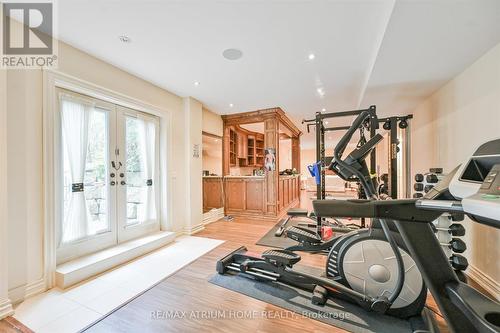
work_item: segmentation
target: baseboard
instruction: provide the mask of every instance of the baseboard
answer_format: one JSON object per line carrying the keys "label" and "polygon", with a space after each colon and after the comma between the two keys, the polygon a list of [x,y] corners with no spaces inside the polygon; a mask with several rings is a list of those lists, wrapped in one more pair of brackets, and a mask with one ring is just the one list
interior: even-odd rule
{"label": "baseboard", "polygon": [[500,301],[500,283],[496,281],[489,276],[485,274],[480,270],[472,265],[469,266],[465,274],[472,279],[493,296],[496,300]]}
{"label": "baseboard", "polygon": [[30,283],[26,286],[25,297],[26,298],[28,298],[37,295],[46,291],[47,290],[45,278],[40,279]]}
{"label": "baseboard", "polygon": [[185,233],[188,235],[192,235],[197,233],[205,229],[204,223],[200,223],[202,224],[199,224],[190,228],[185,229]]}
{"label": "baseboard", "polygon": [[219,220],[223,218],[224,216],[224,208],[221,208],[217,209],[213,209],[203,214],[203,225],[207,225],[214,222]]}
{"label": "baseboard", "polygon": [[22,285],[8,290],[8,297],[10,301],[12,304],[16,304],[23,301],[25,299],[26,291],[26,285],[24,284]]}
{"label": "baseboard", "polygon": [[11,301],[10,299],[2,299],[4,300],[0,300],[0,320],[6,317],[14,314],[14,312]]}

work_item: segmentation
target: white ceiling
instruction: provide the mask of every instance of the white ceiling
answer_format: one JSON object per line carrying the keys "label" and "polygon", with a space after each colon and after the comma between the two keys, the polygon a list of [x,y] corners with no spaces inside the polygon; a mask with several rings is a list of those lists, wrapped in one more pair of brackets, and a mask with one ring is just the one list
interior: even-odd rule
{"label": "white ceiling", "polygon": [[[181,96],[194,96],[215,113],[226,114],[279,106],[300,126],[300,119],[313,117],[315,112],[324,108],[330,111],[338,111],[376,104],[382,115],[409,113],[425,98],[500,41],[500,0],[376,0],[310,1],[248,0],[222,1],[210,0],[158,1],[101,1],[65,0],[58,2],[60,39],[72,45]],[[242,49],[243,56],[240,60],[230,61],[223,58],[221,53],[228,48]],[[302,146],[314,146],[314,136],[305,134]],[[133,42],[126,44],[118,41],[120,35],[128,35]],[[315,60],[307,59],[310,52],[315,54]],[[318,93],[318,88],[324,92],[324,97]]]}

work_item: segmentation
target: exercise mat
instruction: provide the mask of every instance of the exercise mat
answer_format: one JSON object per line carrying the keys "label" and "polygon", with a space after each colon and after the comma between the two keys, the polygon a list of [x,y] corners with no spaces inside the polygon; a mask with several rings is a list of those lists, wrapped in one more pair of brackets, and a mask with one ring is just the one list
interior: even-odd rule
{"label": "exercise mat", "polygon": [[[275,237],[275,233],[282,223],[284,219],[282,219],[268,232],[255,244],[268,247],[272,247],[282,249],[292,246],[296,245],[299,243],[287,237],[286,237],[284,233],[279,237]],[[299,226],[300,223],[313,223],[315,222],[307,219],[294,218],[287,223],[285,228],[293,226]],[[315,230],[312,227],[311,230]]]}
{"label": "exercise mat", "polygon": [[[311,301],[311,293],[307,291],[277,282],[260,282],[241,276],[229,274],[221,275],[216,273],[208,282],[219,286],[245,295],[282,308],[289,311],[299,317],[307,317],[346,330],[353,332],[380,332],[403,333],[413,332],[420,329],[425,329],[424,320],[420,317],[415,317],[405,320],[389,316],[366,311],[355,305],[343,300],[330,300],[323,306],[314,305]],[[289,318],[289,314],[284,314],[283,317]]]}

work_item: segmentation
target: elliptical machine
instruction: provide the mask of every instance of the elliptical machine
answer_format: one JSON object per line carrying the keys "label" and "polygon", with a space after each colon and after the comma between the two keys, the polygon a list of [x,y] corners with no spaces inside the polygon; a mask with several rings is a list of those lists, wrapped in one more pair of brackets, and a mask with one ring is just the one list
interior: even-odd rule
{"label": "elliptical machine", "polygon": [[[313,201],[313,207],[317,214],[341,216],[345,214],[354,212],[356,217],[389,219],[393,221],[407,245],[408,249],[448,325],[449,331],[457,333],[469,333],[473,332],[486,333],[500,332],[500,303],[486,296],[471,286],[460,281],[434,233],[431,222],[444,213],[455,215],[467,215],[473,222],[500,230],[500,139],[484,142],[464,164],[454,169],[421,199],[410,199],[379,201],[360,200],[338,201]],[[438,332],[434,326],[431,332]],[[427,213],[435,213],[434,217]]]}
{"label": "elliptical machine", "polygon": [[[413,259],[409,256],[400,235],[393,231],[383,218],[378,221],[379,228],[357,230],[335,238],[328,256],[326,271],[327,278],[296,271],[292,267],[302,259],[298,254],[288,250],[267,250],[259,257],[245,254],[246,248],[242,247],[231,253],[217,262],[217,272],[221,274],[235,272],[257,280],[280,282],[296,286],[311,291],[313,295],[312,299],[315,304],[325,304],[327,297],[338,297],[355,303],[367,310],[405,318],[421,314],[426,299],[427,289]],[[342,155],[348,143],[365,118],[372,116],[367,110],[359,115],[336,147],[334,155],[334,166],[341,172],[357,177],[371,200],[376,200],[376,191],[369,179],[369,173],[365,158],[381,139],[381,135],[373,137],[368,143],[354,150],[344,161]],[[434,217],[432,213],[424,214],[425,218]]]}

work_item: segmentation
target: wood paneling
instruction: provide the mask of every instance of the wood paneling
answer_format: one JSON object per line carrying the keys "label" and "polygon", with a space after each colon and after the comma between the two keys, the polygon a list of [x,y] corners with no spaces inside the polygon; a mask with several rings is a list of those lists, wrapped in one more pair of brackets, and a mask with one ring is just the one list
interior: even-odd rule
{"label": "wood paneling", "polygon": [[296,175],[297,176],[279,176],[279,187],[278,191],[279,195],[279,206],[280,214],[285,214],[286,210],[297,205],[299,201],[299,191],[300,176]]}
{"label": "wood paneling", "polygon": [[246,194],[245,187],[245,181],[242,179],[236,179],[226,178],[225,181],[226,203],[226,209],[229,211],[241,211],[245,209]]}
{"label": "wood paneling", "polygon": [[264,181],[246,181],[246,210],[251,211],[255,211],[261,213],[263,212],[263,199]]}
{"label": "wood paneling", "polygon": [[[278,192],[278,170],[270,171],[266,169],[267,196],[266,209],[266,213],[277,216],[278,214],[277,202]],[[279,140],[278,125],[278,121],[275,117],[271,119],[266,119],[264,122],[264,132],[265,149],[271,148],[275,149],[276,155],[276,161],[275,159],[276,168],[279,164],[278,145]]]}
{"label": "wood paneling", "polygon": [[225,208],[226,214],[231,215],[236,214],[244,216],[254,215],[261,218],[264,212],[265,188],[265,178],[261,177],[228,177],[225,178],[226,198],[226,206]]}
{"label": "wood paneling", "polygon": [[203,208],[204,212],[208,211],[214,208],[219,208],[223,207],[222,192],[223,194],[222,188],[223,184],[222,181],[222,177],[203,177]]}
{"label": "wood paneling", "polygon": [[[274,149],[276,153],[275,157],[276,167],[279,167],[279,145],[280,125],[292,139],[292,164],[298,171],[300,167],[300,131],[279,107],[256,111],[222,116],[224,124],[223,175],[228,176],[232,165],[239,166],[262,167],[264,160],[265,149]],[[225,213],[240,216],[244,216],[267,219],[278,219],[284,214],[284,210],[296,203],[296,197],[293,193],[294,186],[293,181],[286,180],[287,188],[280,191],[279,178],[279,170],[266,170],[262,191],[263,195],[259,200],[250,200],[246,197],[258,192],[247,189],[245,184],[236,185],[232,184],[226,188],[226,196]],[[241,127],[240,124],[249,124],[259,122],[264,123],[264,134],[251,132]],[[237,156],[235,163],[231,157]],[[237,142],[235,146],[232,142]]]}

